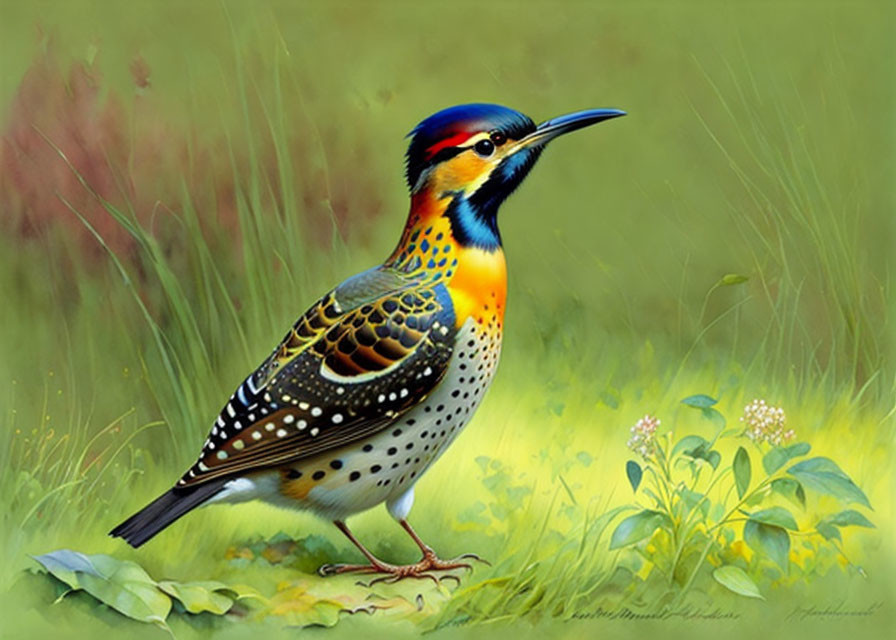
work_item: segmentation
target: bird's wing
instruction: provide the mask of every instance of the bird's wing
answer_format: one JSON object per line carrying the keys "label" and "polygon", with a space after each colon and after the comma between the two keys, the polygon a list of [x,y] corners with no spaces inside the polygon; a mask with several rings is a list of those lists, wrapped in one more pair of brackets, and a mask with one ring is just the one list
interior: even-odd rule
{"label": "bird's wing", "polygon": [[239,386],[216,420],[197,463],[180,479],[178,486],[195,485],[212,479],[275,466],[340,447],[380,431],[423,400],[437,386],[447,369],[455,332],[455,317],[448,290],[438,281],[414,279],[400,272],[377,268],[350,279],[325,296],[301,317],[268,359]]}

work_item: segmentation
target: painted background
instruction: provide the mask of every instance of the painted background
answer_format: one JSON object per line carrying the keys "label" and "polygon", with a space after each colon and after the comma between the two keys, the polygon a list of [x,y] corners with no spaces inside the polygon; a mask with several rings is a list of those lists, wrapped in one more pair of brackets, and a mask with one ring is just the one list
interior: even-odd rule
{"label": "painted background", "polygon": [[[670,631],[692,635],[871,636],[892,625],[894,396],[894,110],[892,4],[879,2],[541,4],[465,3],[22,2],[2,1],[0,208],[0,481],[3,518],[0,610],[13,636],[161,637],[158,627],[130,621],[79,591],[52,605],[63,590],[28,557],[63,548],[138,562],[155,580],[217,580],[254,589],[269,601],[241,600],[241,616],[170,614],[167,623],[178,637],[296,634],[285,626],[326,619],[336,634],[415,632],[438,625],[446,638],[478,633],[635,636]],[[402,137],[422,118],[446,105],[487,100],[520,109],[538,121],[576,109],[617,106],[630,116],[556,142],[500,216],[511,276],[505,351],[492,391],[464,435],[419,484],[411,522],[445,556],[474,550],[494,562],[442,590],[407,584],[374,595],[392,609],[350,616],[325,602],[369,603],[370,594],[349,581],[321,583],[309,573],[318,563],[357,555],[329,523],[260,506],[209,509],[191,515],[136,552],[105,536],[111,527],[171,484],[189,466],[223,400],[319,293],[389,254],[406,216]],[[613,552],[593,527],[600,515],[635,500],[624,470],[630,426],[647,413],[660,417],[665,430],[711,437],[718,425],[679,401],[708,393],[731,427],[754,397],[782,407],[797,438],[835,461],[863,489],[874,510],[856,506],[877,528],[842,528],[842,555],[811,531],[820,514],[842,508],[831,497],[812,497],[799,515],[790,570],[783,574],[734,541],[724,552],[754,579],[765,600],[733,595],[712,579],[709,563],[685,599],[694,612],[631,620],[619,611],[657,616],[682,585],[664,578],[655,560],[662,534]],[[415,549],[381,508],[355,518],[355,530],[381,556],[411,562]],[[738,439],[720,450],[729,465]]]}

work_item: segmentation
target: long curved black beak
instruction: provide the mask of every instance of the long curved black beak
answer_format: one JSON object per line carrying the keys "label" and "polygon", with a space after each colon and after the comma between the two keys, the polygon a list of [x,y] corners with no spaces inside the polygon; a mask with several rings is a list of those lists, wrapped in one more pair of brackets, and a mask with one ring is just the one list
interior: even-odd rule
{"label": "long curved black beak", "polygon": [[561,135],[599,123],[606,120],[626,115],[626,112],[616,109],[592,109],[572,113],[553,118],[538,125],[536,130],[518,141],[519,148],[544,145],[551,140]]}

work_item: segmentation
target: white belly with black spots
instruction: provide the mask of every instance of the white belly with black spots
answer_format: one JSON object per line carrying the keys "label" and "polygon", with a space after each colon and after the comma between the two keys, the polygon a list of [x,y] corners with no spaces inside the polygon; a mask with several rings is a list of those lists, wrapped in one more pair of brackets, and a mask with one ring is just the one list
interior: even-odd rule
{"label": "white belly with black spots", "polygon": [[438,387],[422,402],[385,430],[367,439],[311,460],[296,462],[291,473],[305,482],[312,480],[313,484],[303,498],[275,498],[274,502],[312,510],[330,519],[340,519],[370,508],[384,501],[395,502],[410,489],[431,464],[445,451],[470,419],[481,401],[494,375],[500,354],[501,334],[494,323],[487,326],[469,319],[460,330],[448,370]]}

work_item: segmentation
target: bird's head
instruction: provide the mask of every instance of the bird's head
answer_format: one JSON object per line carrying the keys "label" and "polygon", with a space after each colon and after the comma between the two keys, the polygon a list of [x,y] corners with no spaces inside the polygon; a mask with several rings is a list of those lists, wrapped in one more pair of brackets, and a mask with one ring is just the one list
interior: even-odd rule
{"label": "bird's head", "polygon": [[555,118],[536,125],[531,118],[517,111],[495,104],[469,104],[451,107],[426,118],[409,135],[411,140],[407,154],[407,179],[412,195],[427,194],[440,200],[451,199],[444,214],[450,218],[455,238],[462,244],[488,249],[500,246],[500,237],[497,227],[497,211],[501,204],[526,177],[548,142],[560,135],[626,114],[616,109],[596,109],[577,112]]}

